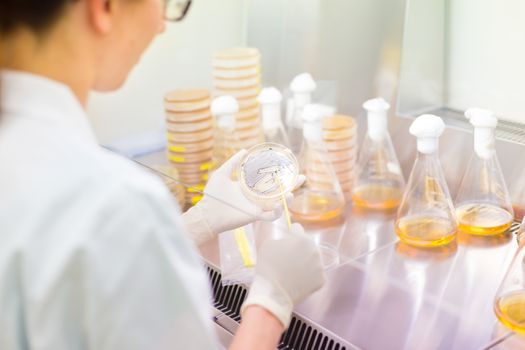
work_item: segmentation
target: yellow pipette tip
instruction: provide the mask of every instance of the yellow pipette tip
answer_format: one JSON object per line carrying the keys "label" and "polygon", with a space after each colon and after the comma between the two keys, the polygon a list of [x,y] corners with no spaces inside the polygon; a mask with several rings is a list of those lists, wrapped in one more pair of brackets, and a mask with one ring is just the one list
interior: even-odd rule
{"label": "yellow pipette tip", "polygon": [[245,267],[254,267],[254,262],[251,256],[251,252],[250,249],[244,228],[239,228],[234,230],[234,236]]}

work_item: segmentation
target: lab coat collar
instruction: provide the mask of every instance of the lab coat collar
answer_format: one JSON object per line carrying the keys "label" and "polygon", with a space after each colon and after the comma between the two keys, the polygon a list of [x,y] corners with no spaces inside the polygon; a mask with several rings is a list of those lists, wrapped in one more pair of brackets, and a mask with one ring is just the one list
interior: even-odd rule
{"label": "lab coat collar", "polygon": [[0,112],[3,117],[23,118],[24,117],[41,120],[53,125],[66,129],[86,142],[98,144],[90,125],[85,111],[69,87],[63,84],[41,76],[19,71],[3,70],[0,74]]}

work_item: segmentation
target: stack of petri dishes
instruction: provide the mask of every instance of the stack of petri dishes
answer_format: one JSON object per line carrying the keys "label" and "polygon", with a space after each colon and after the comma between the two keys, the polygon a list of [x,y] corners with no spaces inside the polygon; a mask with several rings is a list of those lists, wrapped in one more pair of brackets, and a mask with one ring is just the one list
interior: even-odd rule
{"label": "stack of petri dishes", "polygon": [[236,137],[239,141],[239,148],[248,148],[264,141],[261,122],[259,114],[259,107],[257,99],[260,89],[260,53],[256,48],[242,47],[235,47],[221,50],[214,53],[212,61],[213,75],[213,85],[216,96],[230,95],[237,99],[239,106],[239,112],[236,118]]}
{"label": "stack of petri dishes", "polygon": [[357,136],[357,123],[353,117],[342,115],[336,115],[323,118],[323,140],[341,188],[347,202],[351,200],[352,189],[356,178],[357,172],[356,168],[358,143]]}
{"label": "stack of petri dishes", "polygon": [[174,197],[181,209],[185,209],[184,208],[186,204],[185,195],[185,186],[178,181],[179,175],[177,169],[171,166],[159,165],[153,167],[154,171],[155,170],[154,174],[158,175],[163,181],[166,186],[170,191]]}
{"label": "stack of petri dishes", "polygon": [[214,143],[213,120],[210,111],[210,95],[207,89],[186,89],[172,91],[165,95],[164,101],[166,114],[167,148],[167,156],[170,163],[178,171],[178,178],[185,186],[185,201],[187,205],[195,205],[202,197],[202,192],[208,178],[208,173],[212,164],[212,151]]}

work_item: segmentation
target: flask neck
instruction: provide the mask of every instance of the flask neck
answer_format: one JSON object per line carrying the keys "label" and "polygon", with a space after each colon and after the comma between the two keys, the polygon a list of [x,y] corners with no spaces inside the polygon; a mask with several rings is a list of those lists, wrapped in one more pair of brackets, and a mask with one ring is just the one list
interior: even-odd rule
{"label": "flask neck", "polygon": [[304,139],[308,141],[309,142],[322,142],[322,133],[321,124],[320,120],[318,121],[305,121],[303,127],[303,133]]}
{"label": "flask neck", "polygon": [[379,112],[371,112],[369,111],[367,115],[368,133],[369,137],[374,141],[380,141],[384,138],[387,133],[388,128],[386,112],[383,111]]}
{"label": "flask neck", "polygon": [[311,103],[311,94],[309,93],[303,93],[295,92],[293,95],[293,100],[295,108],[301,108],[301,109],[306,105]]}
{"label": "flask neck", "polygon": [[420,154],[429,155],[438,154],[439,146],[439,138],[435,137],[418,137],[417,142],[417,149]]}
{"label": "flask neck", "polygon": [[264,130],[279,128],[281,125],[281,116],[280,105],[276,104],[270,104],[266,105],[261,106],[263,126]]}
{"label": "flask neck", "polygon": [[229,130],[233,131],[235,128],[235,114],[221,114],[216,116],[216,123],[218,128],[222,130],[228,131]]}
{"label": "flask neck", "polygon": [[495,142],[494,129],[490,128],[476,127],[474,130],[474,149],[477,156],[483,159],[488,159],[495,155]]}

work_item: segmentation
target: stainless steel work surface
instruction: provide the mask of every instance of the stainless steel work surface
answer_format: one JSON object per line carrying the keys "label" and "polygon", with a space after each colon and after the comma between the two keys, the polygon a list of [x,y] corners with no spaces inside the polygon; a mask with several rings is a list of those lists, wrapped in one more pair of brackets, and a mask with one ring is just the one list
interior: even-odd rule
{"label": "stainless steel work surface", "polygon": [[[320,231],[326,234],[338,234],[343,229],[339,250],[341,262],[339,266],[327,272],[327,284],[295,309],[295,314],[359,348],[367,349],[525,349],[525,339],[507,330],[496,319],[492,309],[495,292],[517,247],[516,238],[512,233],[497,237],[477,237],[460,234],[455,243],[445,247],[430,249],[413,248],[399,242],[394,232],[394,216],[348,208],[345,222],[330,228],[309,228],[308,232],[314,236]],[[217,242],[213,241],[201,247],[202,255],[213,264],[218,264]]]}
{"label": "stainless steel work surface", "polygon": [[446,247],[430,249],[418,249],[400,243],[394,234],[393,217],[349,209],[347,216],[346,229],[340,247],[342,264],[328,273],[328,279],[325,287],[296,308],[296,312],[353,344],[365,349],[476,349],[485,347],[498,338],[508,335],[505,330],[497,332],[498,323],[492,310],[492,302],[499,283],[517,247],[514,237],[510,234],[496,238],[486,238],[460,235],[456,243]]}

